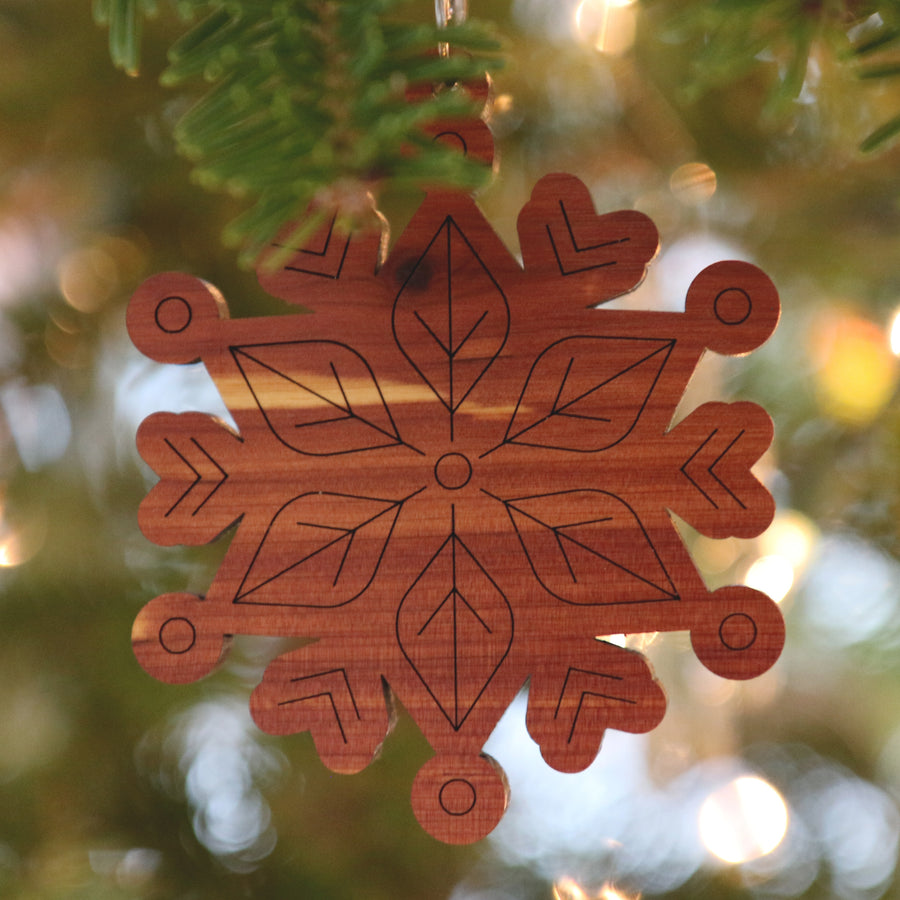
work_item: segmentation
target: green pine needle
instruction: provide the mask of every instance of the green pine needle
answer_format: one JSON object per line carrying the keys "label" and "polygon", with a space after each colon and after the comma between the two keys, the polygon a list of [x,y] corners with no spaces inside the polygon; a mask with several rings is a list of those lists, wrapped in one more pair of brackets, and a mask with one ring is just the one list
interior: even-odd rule
{"label": "green pine needle", "polygon": [[864,153],[869,153],[880,149],[888,143],[900,136],[900,114],[898,114],[870,134],[860,145],[860,150]]}
{"label": "green pine needle", "polygon": [[855,45],[851,48],[850,55],[858,57],[865,56],[886,48],[896,43],[900,38],[900,29],[892,27],[888,28],[883,27],[873,36]]}

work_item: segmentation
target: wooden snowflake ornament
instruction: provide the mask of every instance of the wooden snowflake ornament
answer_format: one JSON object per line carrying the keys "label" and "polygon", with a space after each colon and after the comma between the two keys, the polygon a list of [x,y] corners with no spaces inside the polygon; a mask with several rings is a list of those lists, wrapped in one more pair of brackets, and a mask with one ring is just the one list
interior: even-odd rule
{"label": "wooden snowflake ornament", "polygon": [[[481,839],[500,821],[508,799],[503,771],[481,748],[511,701],[530,678],[527,725],[549,765],[566,773],[583,769],[596,757],[605,728],[645,733],[660,722],[665,698],[642,655],[596,639],[596,635],[689,629],[695,654],[713,673],[742,680],[768,670],[781,651],[785,631],[778,607],[765,595],[741,585],[708,591],[670,519],[670,509],[710,538],[751,537],[766,529],[775,511],[771,497],[750,471],[773,438],[770,418],[752,403],[705,403],[672,428],[674,411],[704,350],[740,356],[770,336],[780,315],[777,292],[763,272],[744,262],[720,262],[699,273],[688,291],[684,313],[598,309],[594,306],[637,287],[658,247],[655,226],[637,211],[597,215],[586,187],[571,175],[543,177],[518,218],[522,265],[511,256],[468,195],[432,191],[384,261],[380,234],[341,236],[327,228],[261,283],[268,291],[313,313],[232,321],[217,290],[194,277],[163,273],[142,284],[128,310],[128,330],[141,352],[163,363],[203,362],[233,416],[238,432],[201,413],[151,415],[138,430],[139,452],[161,479],[140,506],[140,528],[162,545],[206,543],[236,525],[227,553],[206,597],[169,593],[147,603],[133,626],[134,651],[146,671],[169,684],[195,681],[214,669],[234,633],[317,639],[272,661],[250,701],[259,727],[277,735],[310,730],[323,763],[337,772],[358,772],[372,760],[390,727],[389,693],[399,697],[436,752],[412,783],[412,807],[423,827],[440,840],[459,844]],[[486,128],[443,130],[471,151],[488,155]]]}

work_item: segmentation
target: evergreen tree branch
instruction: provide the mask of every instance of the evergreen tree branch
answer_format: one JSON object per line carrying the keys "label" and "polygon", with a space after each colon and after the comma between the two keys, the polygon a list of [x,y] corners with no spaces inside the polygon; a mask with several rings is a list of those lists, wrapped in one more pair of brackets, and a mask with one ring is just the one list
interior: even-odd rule
{"label": "evergreen tree branch", "polygon": [[[815,53],[826,53],[862,82],[882,82],[900,74],[900,61],[890,55],[900,41],[900,2],[896,0],[719,0],[646,0],[647,6],[660,10],[666,21],[665,33],[669,39],[689,44],[692,49],[691,78],[683,93],[688,100],[695,100],[712,89],[724,87],[765,68],[770,72],[768,97],[762,114],[772,118],[784,117],[801,96]],[[881,149],[900,135],[894,118],[865,137],[859,147],[864,151]]]}
{"label": "evergreen tree branch", "polygon": [[[298,219],[310,203],[339,205],[336,211],[344,224],[351,227],[372,194],[388,183],[436,184],[470,190],[484,183],[490,174],[483,165],[423,136],[422,127],[441,118],[479,114],[480,110],[463,90],[442,90],[418,103],[407,102],[407,88],[418,83],[456,83],[482,79],[488,62],[495,64],[499,43],[485,26],[470,22],[448,28],[404,22],[398,15],[403,0],[175,0],[169,6],[195,24],[169,49],[169,65],[160,79],[165,86],[189,89],[204,82],[210,86],[175,128],[177,148],[195,164],[194,177],[202,186],[248,198],[256,204],[227,228],[226,239],[243,245],[242,261],[252,262],[288,219]],[[137,71],[143,19],[160,11],[156,0],[94,0],[94,19],[109,27],[112,62],[130,72]],[[440,41],[457,51],[445,57],[433,53]]]}

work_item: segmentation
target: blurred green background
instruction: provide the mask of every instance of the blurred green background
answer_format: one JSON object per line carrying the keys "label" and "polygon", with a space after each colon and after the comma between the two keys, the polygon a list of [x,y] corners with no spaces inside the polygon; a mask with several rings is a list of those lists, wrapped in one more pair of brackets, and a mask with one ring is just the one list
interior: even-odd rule
{"label": "blurred green background", "polygon": [[[745,581],[779,598],[788,622],[788,648],[771,673],[739,686],[716,678],[697,663],[683,634],[628,640],[646,651],[670,694],[666,720],[651,736],[609,734],[597,762],[583,774],[562,776],[546,767],[524,730],[524,706],[513,706],[487,747],[509,773],[513,796],[507,817],[490,838],[468,849],[443,846],[420,831],[409,806],[409,784],[430,749],[404,715],[378,760],[360,776],[334,776],[319,763],[308,736],[268,738],[249,719],[246,700],[274,649],[267,639],[240,640],[222,670],[194,686],[156,684],[133,661],[130,624],[145,601],[167,590],[205,591],[224,548],[162,549],[138,532],[135,509],[153,478],[134,452],[134,430],[155,409],[215,411],[222,405],[202,371],[152,365],[131,347],[124,329],[124,305],[143,277],[168,268],[199,274],[224,290],[235,316],[281,311],[219,241],[223,226],[240,210],[237,201],[201,192],[173,148],[172,128],[191,100],[157,85],[178,22],[162,18],[147,30],[140,78],[115,71],[86,1],[0,0],[0,759],[0,898],[388,898],[474,900],[670,898],[900,898],[900,402],[900,327],[900,150],[860,154],[858,144],[900,110],[900,88],[890,76],[860,80],[846,49],[890,29],[894,3],[628,3],[624,0],[473,0],[471,14],[494,22],[506,41],[507,66],[497,74],[494,128],[501,168],[479,201],[503,239],[515,246],[515,217],[541,174],[570,171],[588,183],[600,211],[635,207],[654,217],[663,245],[650,277],[624,305],[679,309],[690,279],[709,262],[736,256],[762,265],[779,287],[785,312],[775,338],[746,360],[704,360],[685,403],[744,396],[762,403],[776,420],[777,440],[759,469],[780,507],[773,527],[757,541],[710,541],[684,530],[710,586]],[[396,236],[414,207],[400,198],[388,210]]]}

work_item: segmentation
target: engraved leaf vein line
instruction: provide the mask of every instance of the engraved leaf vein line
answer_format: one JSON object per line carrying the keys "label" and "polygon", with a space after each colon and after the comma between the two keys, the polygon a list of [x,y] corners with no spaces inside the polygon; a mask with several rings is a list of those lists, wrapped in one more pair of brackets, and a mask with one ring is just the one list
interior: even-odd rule
{"label": "engraved leaf vein line", "polygon": [[[290,678],[290,683],[294,684],[315,679],[320,679],[332,675],[340,675],[344,682],[355,714],[358,719],[362,719],[358,708],[354,694],[350,685],[348,676],[345,668],[336,668],[309,675]],[[281,701],[279,705],[295,701],[288,701]]]}
{"label": "engraved leaf vein line", "polygon": [[[347,400],[347,395],[340,376],[332,362],[330,366],[346,406],[338,403],[303,383],[248,353],[238,348],[238,352],[252,360],[258,365],[285,379],[325,403],[345,413],[347,418],[355,418],[373,429],[398,442],[403,443],[396,432],[390,432],[355,412]],[[339,419],[321,420],[303,425],[294,425],[295,428],[321,424]]]}
{"label": "engraved leaf vein line", "polygon": [[[746,505],[735,492],[731,490],[715,471],[716,466],[723,460],[745,433],[745,429],[742,429],[706,469],[712,479],[743,509],[747,509]],[[679,469],[709,503],[716,509],[720,508],[719,504],[713,498],[687,470],[690,465],[719,432],[717,427],[703,441]]]}
{"label": "engraved leaf vein line", "polygon": [[726,447],[709,468],[709,473],[715,480],[738,504],[743,509],[747,508],[738,496],[723,482],[715,472],[715,468],[724,457],[728,454],[731,449],[741,438],[744,434],[746,430],[742,429],[737,435]]}
{"label": "engraved leaf vein line", "polygon": [[[194,475],[194,479],[164,514],[165,518],[172,514],[179,505],[183,502],[196,486],[206,480],[197,467],[193,465],[190,461],[175,445],[169,438],[164,438],[165,443],[172,451],[191,471]],[[230,476],[193,436],[191,442],[215,467],[222,476],[213,486],[209,493],[191,513],[191,517],[197,515],[203,507]]]}
{"label": "engraved leaf vein line", "polygon": [[[671,349],[670,345],[659,348],[624,368],[570,400],[558,408],[555,401],[551,412],[536,421],[510,436],[506,438],[506,442],[514,442],[519,443],[517,439],[522,435],[538,427],[555,415],[565,415],[575,418],[586,418],[585,416],[575,413],[567,413],[566,410],[623,375],[655,357],[660,353],[667,352]],[[647,399],[654,388],[659,377],[659,372],[647,394]],[[565,373],[567,378],[573,361],[572,359]],[[600,417],[596,417],[596,421],[611,421]],[[561,385],[557,397],[557,402],[564,386]]]}
{"label": "engraved leaf vein line", "polygon": [[616,696],[593,691],[585,690],[581,694],[572,722],[568,738],[566,743],[571,743],[575,732],[578,720],[581,714],[585,698],[588,696],[611,700],[632,705],[636,705],[637,701],[633,699]]}
{"label": "engraved leaf vein line", "polygon": [[244,590],[248,578],[259,556],[271,528],[270,524],[262,541],[256,550],[236,593],[235,602],[251,602],[243,599],[293,569],[307,562],[317,555],[324,552],[349,536],[350,540],[345,548],[333,586],[337,584],[353,539],[358,531],[385,515],[394,514],[394,519],[378,558],[376,570],[380,564],[393,533],[400,510],[405,502],[425,489],[424,486],[401,500],[390,500],[379,498],[363,498],[387,504],[386,508],[366,520],[351,528],[347,528],[310,522],[297,521],[298,526],[306,526],[341,532],[338,536],[289,566],[261,582],[248,591]]}
{"label": "engraved leaf vein line", "polygon": [[622,676],[606,673],[597,672],[577,667],[570,666],[565,677],[554,714],[555,719],[558,715],[561,708],[562,702],[566,694],[570,678],[572,677],[573,673],[601,678],[604,678],[620,682],[624,680]]}
{"label": "engraved leaf vein line", "polygon": [[564,202],[560,199],[559,207],[573,245],[577,252],[586,252],[606,247],[630,242],[631,238],[627,236],[597,243],[597,244],[579,247]]}
{"label": "engraved leaf vein line", "polygon": [[279,705],[284,705],[322,698],[327,698],[331,705],[332,711],[342,739],[343,743],[348,743],[344,728],[338,708],[331,691],[324,690],[318,693],[308,695],[279,702]]}

